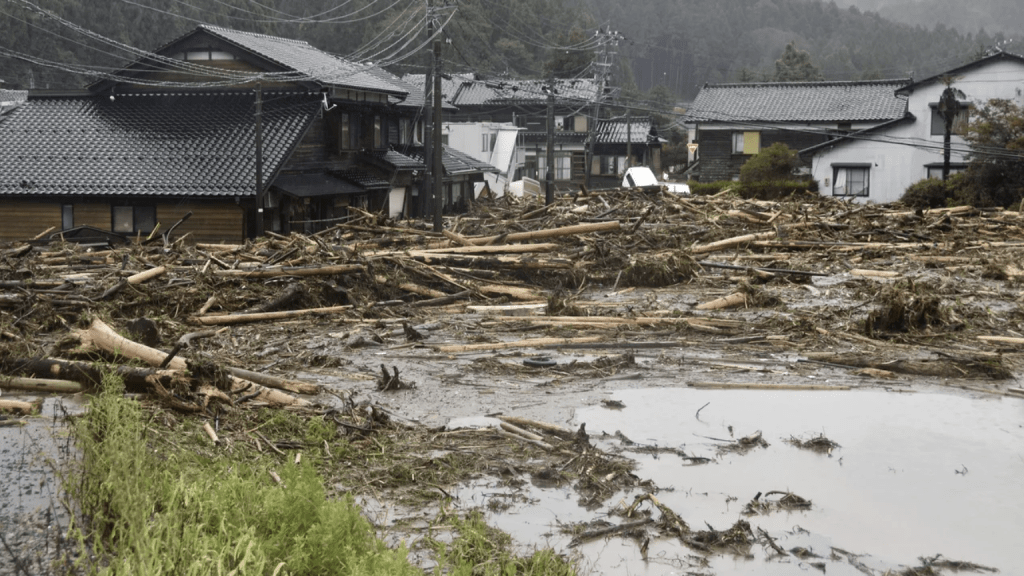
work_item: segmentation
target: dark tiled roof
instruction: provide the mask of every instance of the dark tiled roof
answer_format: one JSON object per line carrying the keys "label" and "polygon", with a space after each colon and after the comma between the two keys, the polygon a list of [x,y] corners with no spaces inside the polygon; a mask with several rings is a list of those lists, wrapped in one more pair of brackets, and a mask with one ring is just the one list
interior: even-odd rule
{"label": "dark tiled roof", "polygon": [[[588,132],[560,131],[554,131],[554,138],[555,142],[564,142],[568,143],[579,142],[585,142],[588,137]],[[547,131],[524,131],[520,133],[524,141],[529,142],[546,142],[547,136]]]}
{"label": "dark tiled roof", "polygon": [[[443,147],[444,152],[442,156],[442,165],[446,174],[452,175],[459,174],[492,172],[490,173],[500,173],[500,170],[488,163],[481,161],[448,146]],[[424,158],[424,150],[421,146],[417,148],[410,148],[406,155],[421,163],[425,163]]]}
{"label": "dark tiled roof", "polygon": [[[215,196],[253,196],[255,192],[255,133],[253,93],[124,95],[112,101],[105,96],[30,99],[0,123],[0,195],[72,194],[77,195]],[[265,181],[280,168],[317,113],[321,102],[311,95],[288,93],[264,93],[262,122]]]}
{"label": "dark tiled roof", "polygon": [[393,168],[399,170],[421,170],[425,169],[425,164],[421,161],[401,153],[394,150],[386,151],[372,151],[368,153],[371,157],[384,162]]}
{"label": "dark tiled roof", "polygon": [[339,195],[344,194],[356,194],[364,192],[364,189],[347,181],[329,174],[290,174],[280,176],[273,181],[273,186],[280,189],[293,196],[301,198]]}
{"label": "dark tiled roof", "polygon": [[687,113],[697,122],[740,122],[747,121],[788,122],[821,122],[884,121],[902,117],[907,111],[907,99],[895,94],[897,89],[909,83],[908,79],[856,82],[818,82],[734,84],[704,85]]}
{"label": "dark tiled roof", "polygon": [[285,68],[301,72],[316,81],[326,85],[371,90],[403,95],[407,92],[406,88],[398,82],[396,77],[376,66],[351,62],[315,48],[306,42],[267,35],[237,31],[203,24],[200,29],[246,49]]}
{"label": "dark tiled roof", "polygon": [[341,178],[359,186],[367,190],[389,189],[391,186],[390,182],[361,170],[352,169],[350,170],[339,171],[334,173],[337,177]]}
{"label": "dark tiled roof", "polygon": [[648,117],[636,117],[629,120],[623,119],[600,120],[597,125],[595,138],[598,143],[617,144],[624,144],[628,141],[632,143],[645,144],[657,136],[652,136],[652,119]]}

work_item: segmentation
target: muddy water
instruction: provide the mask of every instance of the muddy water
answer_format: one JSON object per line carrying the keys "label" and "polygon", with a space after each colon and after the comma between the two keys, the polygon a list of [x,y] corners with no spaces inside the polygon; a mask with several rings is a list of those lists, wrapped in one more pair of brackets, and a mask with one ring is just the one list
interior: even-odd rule
{"label": "muddy water", "polygon": [[[1024,574],[1024,488],[1024,401],[1011,398],[977,398],[939,393],[900,394],[880,391],[786,392],[655,389],[622,391],[612,395],[626,406],[614,411],[599,406],[578,410],[573,424],[585,423],[591,436],[619,431],[638,444],[683,448],[688,455],[714,458],[710,464],[688,467],[678,455],[629,454],[639,462],[638,477],[652,480],[660,488],[655,497],[681,515],[693,529],[725,529],[741,518],[767,531],[787,551],[799,546],[818,556],[800,559],[793,556],[770,559],[758,543],[745,555],[723,554],[705,558],[674,540],[652,541],[647,563],[641,558],[635,541],[616,538],[579,547],[593,572],[605,574],[656,574],[697,572],[719,574],[804,574],[826,568],[828,574],[884,573],[887,569],[920,565],[919,557],[941,554],[946,558],[991,566],[1006,574]],[[564,491],[530,488],[531,504],[491,514],[490,521],[528,543],[564,546],[569,539],[557,532],[557,523],[596,519],[622,499],[629,504],[636,493],[616,495],[601,511],[589,513],[575,505],[575,496]],[[757,492],[790,491],[814,503],[810,511],[778,512],[765,516],[744,516],[741,509]],[[742,454],[718,452],[728,441],[760,430],[770,446]],[[841,445],[829,455],[802,450],[782,441],[791,437],[807,439],[822,434]],[[490,488],[478,486],[463,490],[464,504],[507,497]],[[598,440],[607,449],[622,447],[620,441]]]}

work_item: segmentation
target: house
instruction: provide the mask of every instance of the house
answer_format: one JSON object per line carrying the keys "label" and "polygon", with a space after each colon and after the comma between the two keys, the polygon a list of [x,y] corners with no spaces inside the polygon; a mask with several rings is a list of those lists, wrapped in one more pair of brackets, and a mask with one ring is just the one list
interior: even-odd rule
{"label": "house", "polygon": [[957,96],[959,108],[950,137],[950,173],[966,168],[968,147],[962,135],[972,110],[994,98],[1008,99],[1024,106],[1024,57],[1004,52],[997,52],[941,74],[900,87],[896,92],[897,97],[908,99],[907,112],[901,117],[871,128],[849,134],[844,137],[809,147],[801,151],[801,156],[812,161],[812,175],[820,184],[821,193],[863,202],[885,203],[899,200],[910,185],[925,178],[941,178],[943,167],[945,122],[939,112],[939,102],[949,80]]}
{"label": "house", "polygon": [[631,166],[641,165],[649,167],[657,174],[662,173],[661,151],[663,140],[659,135],[651,117],[620,117],[598,120],[595,130],[595,142],[591,168],[592,186],[596,188],[620,186],[626,169]]}
{"label": "house", "polygon": [[696,124],[697,160],[700,164],[692,170],[692,175],[702,181],[737,180],[743,163],[763,148],[779,142],[797,150],[805,149],[848,133],[862,130],[903,118],[907,110],[907,98],[895,91],[911,82],[907,79],[848,82],[826,81],[822,82],[707,84],[700,91],[688,111],[689,119]]}
{"label": "house", "polygon": [[484,177],[490,190],[501,196],[509,182],[519,179],[523,164],[522,151],[517,145],[520,133],[524,129],[509,123],[487,122],[445,122],[443,128],[443,137],[447,142],[450,149],[455,150],[493,167],[494,171]]}
{"label": "house", "polygon": [[[407,83],[378,67],[343,60],[300,41],[203,25],[84,90],[34,94],[0,121],[0,239],[29,238],[50,227],[60,230],[86,225],[127,235],[142,235],[171,226],[189,211],[194,214],[175,231],[196,240],[237,242],[262,232],[317,231],[345,220],[351,206],[394,213],[391,205],[401,200],[403,212],[425,174],[422,164],[402,155],[397,148],[414,146],[417,119],[422,119],[422,102],[403,105],[411,93]],[[482,179],[483,170],[459,175],[459,180]]]}

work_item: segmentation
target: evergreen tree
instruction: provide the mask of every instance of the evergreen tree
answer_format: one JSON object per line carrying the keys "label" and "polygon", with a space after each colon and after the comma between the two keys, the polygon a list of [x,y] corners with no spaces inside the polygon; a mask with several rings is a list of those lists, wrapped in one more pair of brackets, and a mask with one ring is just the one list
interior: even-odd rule
{"label": "evergreen tree", "polygon": [[790,42],[786,47],[782,57],[775,62],[776,70],[774,80],[778,82],[799,82],[824,80],[823,76],[818,68],[814,66],[808,52],[796,49],[794,42]]}

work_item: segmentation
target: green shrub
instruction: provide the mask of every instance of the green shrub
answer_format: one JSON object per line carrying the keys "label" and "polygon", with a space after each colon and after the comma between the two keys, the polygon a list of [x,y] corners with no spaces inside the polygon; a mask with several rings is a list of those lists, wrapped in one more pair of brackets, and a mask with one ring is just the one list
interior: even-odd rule
{"label": "green shrub", "polygon": [[738,189],[738,182],[730,181],[717,181],[704,183],[700,182],[692,181],[689,183],[691,194],[698,195],[713,195],[721,192],[727,188]]}
{"label": "green shrub", "polygon": [[771,181],[781,181],[792,180],[795,171],[801,164],[798,153],[783,143],[777,142],[755,154],[745,162],[740,171],[740,181],[744,183]]}
{"label": "green shrub", "polygon": [[927,178],[914,183],[908,187],[901,199],[902,202],[911,207],[924,209],[944,207],[953,196],[953,192],[948,182],[933,178]]}
{"label": "green shrub", "polygon": [[744,182],[737,188],[741,197],[746,199],[777,200],[797,195],[817,194],[818,188],[818,182],[810,179],[804,180],[791,179],[787,180]]}

